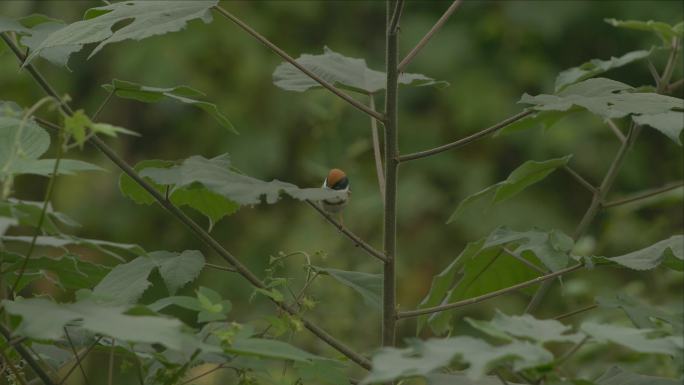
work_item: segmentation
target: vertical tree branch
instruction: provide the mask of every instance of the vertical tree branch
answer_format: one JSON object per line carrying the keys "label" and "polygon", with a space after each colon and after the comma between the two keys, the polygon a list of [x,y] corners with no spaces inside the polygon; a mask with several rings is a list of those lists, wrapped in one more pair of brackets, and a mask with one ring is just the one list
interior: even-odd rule
{"label": "vertical tree branch", "polygon": [[[379,132],[378,134],[377,120],[371,116],[370,120],[371,122],[372,140],[373,150],[376,169],[376,173],[379,185],[379,189],[382,199],[384,206],[385,198],[385,179],[384,175],[382,159],[382,155],[380,149]],[[369,106],[371,110],[375,111],[375,103],[374,96],[371,92],[369,95]]]}
{"label": "vertical tree branch", "polygon": [[398,137],[397,133],[398,117],[397,105],[398,101],[398,78],[399,72],[397,64],[398,58],[397,34],[400,11],[403,1],[395,1],[387,0],[387,9],[386,54],[386,70],[387,74],[385,116],[385,176],[386,180],[385,191],[384,230],[384,246],[386,258],[383,275],[383,311],[382,346],[394,346],[395,342],[396,282],[395,263],[396,253],[396,225],[398,161]]}

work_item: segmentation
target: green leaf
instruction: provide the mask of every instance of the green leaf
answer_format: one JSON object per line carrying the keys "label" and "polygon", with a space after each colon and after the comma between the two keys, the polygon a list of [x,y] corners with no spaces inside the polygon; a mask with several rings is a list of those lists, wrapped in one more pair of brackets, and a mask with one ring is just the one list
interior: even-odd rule
{"label": "green leaf", "polygon": [[[26,25],[30,18],[31,29],[29,30],[30,35],[21,37],[20,43],[29,49],[29,53],[33,52],[52,34],[65,27],[66,25],[64,22],[48,18],[42,15],[33,15],[22,19],[22,23]],[[39,56],[58,66],[68,68],[68,62],[70,55],[82,49],[81,45],[75,44],[73,45],[65,45],[44,49],[39,52]]]}
{"label": "green leaf", "polygon": [[157,102],[165,98],[173,99],[182,103],[191,105],[201,109],[212,116],[223,128],[227,129],[236,134],[238,133],[230,121],[220,112],[215,104],[193,99],[193,97],[198,97],[205,96],[205,94],[188,86],[180,86],[167,88],[163,88],[144,86],[136,83],[114,79],[111,84],[104,84],[103,88],[121,98],[130,99],[148,103]]}
{"label": "green leaf", "polygon": [[680,380],[644,375],[630,372],[623,369],[618,366],[613,366],[594,381],[598,385],[676,385],[681,384]]}
{"label": "green leaf", "polygon": [[158,300],[153,303],[146,306],[150,309],[157,312],[162,310],[168,307],[173,305],[181,307],[189,310],[200,311],[203,309],[198,299],[194,297],[184,296],[172,296],[170,297],[165,297]]}
{"label": "green leaf", "polygon": [[574,67],[563,71],[557,76],[555,84],[555,92],[558,92],[567,86],[586,79],[591,78],[615,68],[618,68],[648,57],[652,51],[641,50],[628,52],[620,57],[612,57],[608,60],[593,59],[577,67]]}
{"label": "green leaf", "polygon": [[[6,201],[0,201],[0,216],[11,217],[17,220],[15,224],[28,226],[37,227],[39,222],[44,202],[26,201],[22,201],[14,199],[9,199]],[[46,214],[43,220],[42,231],[51,235],[59,234],[60,230],[57,224],[61,224],[72,227],[79,227],[79,224],[65,214],[53,210],[51,204],[48,203]]]}
{"label": "green leaf", "polygon": [[487,238],[483,247],[487,248],[504,245],[511,243],[515,243],[519,246],[514,250],[518,254],[524,255],[529,252],[538,259],[548,268],[553,271],[557,271],[567,266],[570,259],[569,253],[572,249],[574,245],[573,239],[558,230],[542,231],[536,229],[528,231],[520,232],[509,229],[505,227],[499,227],[492,232]]}
{"label": "green leaf", "polygon": [[681,335],[684,330],[684,314],[681,310],[675,313],[671,313],[640,302],[624,293],[618,293],[613,297],[600,296],[595,299],[601,308],[619,308],[624,311],[636,327],[645,329],[652,328],[659,328],[659,324],[653,320],[665,321],[671,325],[673,333]]}
{"label": "green leaf", "polygon": [[200,306],[200,312],[198,315],[198,322],[201,323],[221,320],[225,320],[227,314],[232,308],[232,303],[227,300],[223,300],[220,294],[209,288],[205,287],[200,287],[197,292],[197,299]]}
{"label": "green leaf", "polygon": [[681,355],[684,351],[684,345],[681,341],[681,336],[670,336],[649,338],[654,329],[637,329],[611,324],[600,324],[592,322],[584,322],[579,329],[600,342],[607,341],[620,345],[641,353],[647,353],[671,355]]}
{"label": "green leaf", "polygon": [[675,235],[667,239],[658,242],[646,248],[623,255],[609,258],[601,257],[596,257],[600,262],[604,261],[616,263],[622,266],[635,270],[651,270],[663,264],[669,268],[679,271],[684,270],[684,235]]}
{"label": "green leaf", "polygon": [[568,155],[564,157],[552,159],[545,161],[527,161],[511,172],[506,180],[490,186],[482,190],[463,199],[449,218],[447,223],[452,222],[462,215],[464,211],[472,207],[475,203],[491,196],[492,191],[494,194],[490,204],[495,204],[500,203],[515,196],[526,188],[542,180],[555,170],[566,165],[572,156]]}
{"label": "green leaf", "polygon": [[194,250],[187,250],[180,253],[176,253],[165,251],[159,251],[148,253],[148,257],[154,261],[158,268],[160,274],[166,285],[170,294],[174,295],[178,289],[198,277],[205,263],[205,259],[201,252]]}
{"label": "green leaf", "polygon": [[137,132],[129,130],[125,128],[105,123],[93,123],[90,127],[94,133],[100,133],[111,137],[115,137],[119,134],[123,134],[135,136],[141,136]]}
{"label": "green leaf", "polygon": [[0,17],[0,33],[5,32],[10,32],[10,31],[22,33],[27,33],[30,31],[17,21],[1,16]]}
{"label": "green leaf", "polygon": [[297,362],[294,364],[294,368],[297,374],[302,380],[304,384],[349,385],[350,383],[345,372],[348,367],[341,362],[330,360],[314,360],[310,362]]}
{"label": "green leaf", "polygon": [[672,38],[677,37],[681,38],[684,34],[684,22],[681,22],[673,26],[663,22],[648,20],[650,21],[626,20],[617,20],[613,18],[605,19],[603,20],[614,27],[652,32],[658,35],[661,39],[664,46],[670,46],[671,44]]}
{"label": "green leaf", "polygon": [[[458,373],[456,374],[431,373],[426,376],[427,384],[430,385],[502,385],[501,381],[498,377],[492,376],[486,376],[478,380],[469,379],[466,375]],[[521,385],[523,384],[507,381],[507,385]]]}
{"label": "green leaf", "polygon": [[613,80],[602,78],[593,78],[568,86],[557,94],[551,95],[544,94],[535,96],[524,94],[519,103],[534,105],[533,109],[540,111],[572,111],[573,107],[579,107],[599,116],[612,119],[630,116],[634,123],[648,125],[659,131],[681,146],[680,134],[684,126],[684,100],[654,93],[639,92],[630,86]]}
{"label": "green leaf", "polygon": [[[296,61],[316,75],[337,87],[364,94],[377,92],[386,88],[386,76],[384,72],[372,70],[368,68],[364,59],[346,57],[324,46],[324,53],[320,55],[302,54]],[[291,64],[283,62],[275,70],[273,74],[273,81],[276,86],[288,91],[302,92],[314,88],[322,88],[320,84],[303,73]],[[434,80],[421,74],[402,73],[399,77],[399,84],[413,86],[433,86],[442,87],[449,86],[447,82]]]}
{"label": "green leaf", "polygon": [[85,141],[86,133],[88,128],[91,124],[91,121],[81,108],[71,115],[64,118],[64,128],[66,133],[72,135],[77,144],[82,148]]}
{"label": "green leaf", "polygon": [[[119,181],[119,187],[122,194],[137,203],[150,205],[156,202],[154,198],[143,188],[132,179],[131,177],[124,173],[121,173]],[[143,160],[134,166],[135,171],[139,173],[143,169],[150,167],[168,167],[174,164],[173,162],[161,160]],[[151,184],[160,194],[164,194],[164,186],[155,183],[147,177],[146,181]]]}
{"label": "green leaf", "polygon": [[[88,247],[104,253],[124,262],[124,259],[112,250],[119,251],[124,251],[136,254],[142,254],[145,252],[140,246],[133,244],[127,244],[91,239],[81,238],[64,234],[57,236],[38,236],[36,239],[36,245],[39,246],[62,248],[73,245]],[[34,237],[30,236],[14,236],[0,235],[0,240],[11,242],[31,243]]]}
{"label": "green leaf", "polygon": [[383,283],[381,274],[372,274],[361,272],[340,270],[331,268],[325,268],[313,266],[315,270],[330,276],[342,284],[351,288],[361,295],[365,303],[377,310],[381,310],[381,295]]}
{"label": "green leaf", "polygon": [[[15,174],[27,174],[43,176],[51,176],[55,165],[56,159],[17,159],[10,171]],[[92,171],[105,171],[101,167],[84,161],[72,159],[61,159],[59,164],[58,171],[58,175],[73,175],[79,172]]]}
{"label": "green leaf", "polygon": [[192,335],[184,331],[184,326],[179,320],[160,317],[126,315],[127,307],[102,305],[91,301],[84,301],[60,304],[41,298],[34,298],[12,301],[4,300],[2,303],[7,312],[14,315],[21,316],[22,320],[15,332],[16,334],[35,339],[57,340],[63,338],[64,328],[67,324],[78,321],[78,326],[86,330],[115,338],[121,341],[144,343],[159,343],[171,349],[181,351],[198,348],[210,352],[221,352],[218,348],[203,343]]}
{"label": "green leaf", "polygon": [[108,274],[104,278],[93,290],[93,294],[103,301],[113,305],[122,305],[135,302],[151,284],[147,279],[152,270],[157,266],[152,259],[144,256],[135,259],[130,262],[118,265]]}
{"label": "green leaf", "polygon": [[428,375],[438,369],[446,366],[454,359],[469,365],[465,372],[469,379],[482,379],[488,371],[498,366],[512,364],[514,371],[540,366],[553,361],[553,355],[542,347],[526,342],[517,341],[506,345],[494,346],[482,340],[465,336],[461,336],[446,339],[433,339],[425,341],[413,340],[408,348],[401,349],[393,348],[383,348],[374,355],[372,361],[372,371],[360,384],[367,384],[391,381],[407,377]]}
{"label": "green leaf", "polygon": [[264,196],[266,203],[271,204],[277,202],[282,192],[296,199],[303,200],[309,199],[317,201],[329,199],[338,199],[346,196],[347,192],[330,190],[319,188],[300,188],[292,184],[275,180],[266,182],[232,171],[229,156],[225,154],[211,159],[207,159],[201,156],[193,156],[184,160],[181,164],[168,168],[147,168],[141,171],[140,175],[149,178],[159,185],[172,185],[174,190],[192,185],[194,183],[199,183],[207,189],[241,205],[252,205],[260,203]]}
{"label": "green leaf", "polygon": [[466,317],[466,321],[475,328],[494,337],[502,338],[511,341],[518,339],[523,339],[542,344],[550,342],[566,342],[577,343],[583,339],[583,336],[579,334],[566,334],[572,327],[564,325],[558,321],[552,319],[548,320],[539,320],[528,314],[524,314],[520,316],[508,316],[497,310],[493,319],[489,321],[476,320]]}
{"label": "green leaf", "polygon": [[[216,5],[218,1],[125,1],[91,9],[86,12],[84,20],[73,23],[52,33],[35,48],[29,55],[24,65],[28,64],[45,49],[68,46],[73,47],[93,43],[99,43],[89,56],[89,58],[98,52],[107,44],[129,39],[140,40],[153,36],[179,31],[184,28],[187,22],[196,19],[200,19],[207,23],[211,21],[211,15],[210,8]],[[133,21],[119,29],[114,29],[115,25],[132,19]]]}
{"label": "green leaf", "polygon": [[276,340],[252,338],[242,338],[236,340],[232,345],[224,349],[226,352],[241,355],[248,355],[266,358],[271,358],[289,360],[301,362],[306,362],[321,358],[309,353],[287,343]]}

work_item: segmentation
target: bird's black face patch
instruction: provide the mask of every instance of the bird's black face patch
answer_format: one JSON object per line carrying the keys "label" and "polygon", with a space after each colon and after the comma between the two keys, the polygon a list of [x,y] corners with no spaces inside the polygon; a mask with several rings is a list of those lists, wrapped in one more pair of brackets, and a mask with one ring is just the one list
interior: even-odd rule
{"label": "bird's black face patch", "polygon": [[343,177],[343,178],[339,180],[336,184],[332,186],[332,189],[337,190],[342,190],[346,189],[349,185],[349,181],[347,177]]}

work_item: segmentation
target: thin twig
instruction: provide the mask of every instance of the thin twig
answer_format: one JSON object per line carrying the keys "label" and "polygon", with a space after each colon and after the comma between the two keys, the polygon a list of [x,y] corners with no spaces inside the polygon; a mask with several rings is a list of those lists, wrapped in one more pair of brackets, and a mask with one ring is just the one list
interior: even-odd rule
{"label": "thin twig", "polygon": [[660,87],[661,76],[659,75],[657,70],[654,65],[651,61],[652,60],[648,59],[648,67],[651,74],[655,83],[657,88],[661,88]]}
{"label": "thin twig", "polygon": [[[63,328],[66,338],[74,355],[75,359],[84,379],[86,385],[88,385],[89,381],[85,371],[82,365],[81,358],[75,347],[66,327]],[[64,380],[63,378],[62,383]]]}
{"label": "thin twig", "polygon": [[679,45],[680,41],[678,37],[673,37],[671,43],[670,54],[665,68],[660,79],[658,86],[657,92],[661,94],[665,92],[669,87],[669,83],[673,73],[677,56],[679,49]]}
{"label": "thin twig", "polygon": [[593,304],[586,306],[560,315],[553,318],[555,320],[559,320],[567,318],[596,308],[598,307],[598,304]]}
{"label": "thin twig", "polygon": [[[50,377],[47,373],[37,362],[33,357],[26,349],[22,344],[13,345],[14,350],[18,353],[31,368],[38,377],[43,381],[44,385],[55,385],[55,383]],[[0,332],[7,341],[11,341],[11,332],[4,325],[0,324]]]}
{"label": "thin twig", "polygon": [[428,42],[437,31],[445,24],[448,19],[456,10],[462,2],[462,0],[455,0],[433,26],[426,34],[398,65],[399,72],[403,72],[405,68],[413,59],[417,54]]}
{"label": "thin twig", "polygon": [[597,192],[597,188],[595,187],[569,166],[566,165],[562,168],[567,172],[577,181],[584,187],[594,194],[598,193]]}
{"label": "thin twig", "polygon": [[395,0],[394,10],[393,11],[388,28],[388,34],[395,34],[398,32],[399,22],[402,12],[404,4],[404,0]]}
{"label": "thin twig", "polygon": [[626,142],[626,137],[612,119],[606,119],[605,122],[622,143]]}
{"label": "thin twig", "polygon": [[576,344],[570,349],[561,357],[556,361],[556,363],[555,367],[558,368],[562,367],[565,362],[571,357],[588,341],[590,337],[589,336],[585,336],[581,341]]}
{"label": "thin twig", "polygon": [[684,186],[684,181],[681,181],[669,184],[660,188],[652,189],[642,192],[633,195],[628,197],[607,202],[602,203],[602,207],[606,208],[618,206],[648,198],[653,196],[673,190],[678,188]]}
{"label": "thin twig", "polygon": [[513,257],[520,262],[524,264],[530,268],[542,274],[547,274],[548,272],[531,262],[519,255],[513,251],[503,246],[503,250],[508,254]]}
{"label": "thin twig", "polygon": [[341,224],[328,214],[317,204],[309,200],[306,200],[306,203],[313,208],[330,223],[334,226],[357,246],[362,248],[364,250],[370,255],[379,259],[384,262],[387,260],[386,256],[371,246]]}
{"label": "thin twig", "polygon": [[220,6],[215,6],[214,9],[222,15],[237,25],[246,32],[271,50],[279,56],[297,68],[316,82],[353,106],[359,110],[381,121],[385,118],[375,111],[370,110],[367,106],[353,98],[317,75],[299,63],[284,51],[239,19]]}
{"label": "thin twig", "polygon": [[86,349],[80,354],[76,353],[75,356],[77,362],[73,365],[71,367],[67,372],[63,378],[59,381],[58,385],[62,385],[70,376],[80,364],[80,360],[82,360],[86,355],[90,353],[99,342],[102,338],[102,336],[98,336],[94,342]]}
{"label": "thin twig", "polygon": [[107,384],[109,385],[113,385],[113,371],[114,361],[115,343],[115,339],[112,339],[109,357],[108,360],[108,380]]}
{"label": "thin twig", "polygon": [[464,146],[495,132],[510,124],[515,122],[533,113],[533,110],[526,110],[510,117],[494,125],[454,142],[450,143],[427,150],[422,151],[400,156],[399,159],[399,163],[422,158],[437,154],[450,149]]}
{"label": "thin twig", "polygon": [[[384,206],[385,190],[385,182],[382,159],[382,153],[381,155],[379,136],[377,124],[377,120],[371,117],[370,119],[371,123],[372,143],[377,176],[381,198]],[[374,111],[376,110],[375,107],[374,95],[371,93],[369,96],[369,107]]]}
{"label": "thin twig", "polygon": [[99,115],[103,110],[104,108],[108,103],[114,95],[116,91],[117,91],[115,87],[114,87],[107,95],[105,99],[104,100],[93,114],[91,117],[91,121],[96,121]]}
{"label": "thin twig", "polygon": [[409,311],[403,312],[399,312],[397,316],[399,319],[412,317],[439,312],[469,305],[481,302],[542,282],[577,270],[583,267],[583,264],[578,264],[573,266],[526,281],[506,288],[475,297],[455,302],[437,306]]}
{"label": "thin twig", "polygon": [[224,364],[220,364],[215,367],[198,375],[183,382],[178,385],[186,385],[210,374],[221,369],[227,368],[231,368]]}

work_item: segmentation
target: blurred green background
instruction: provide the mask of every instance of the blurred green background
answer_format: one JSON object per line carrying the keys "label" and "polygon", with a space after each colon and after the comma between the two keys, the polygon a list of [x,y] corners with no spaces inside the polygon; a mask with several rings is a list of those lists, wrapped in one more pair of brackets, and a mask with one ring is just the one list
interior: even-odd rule
{"label": "blurred green background", "polygon": [[[143,136],[106,140],[132,165],[144,159],[181,159],[195,154],[211,157],[228,152],[239,170],[263,180],[277,179],[318,188],[329,168],[340,167],[350,176],[353,196],[344,214],[344,224],[379,248],[382,234],[382,205],[375,176],[368,118],[325,90],[291,93],[273,86],[271,75],[281,59],[217,14],[209,25],[194,21],[182,32],[110,45],[87,61],[88,48],[70,59],[71,73],[41,60],[37,65],[62,94],[69,94],[74,104],[92,113],[107,95],[101,86],[115,78],[158,87],[188,85],[207,93],[206,100],[216,103],[241,133],[237,136],[221,129],[211,117],[195,108],[172,102],[149,104],[113,99],[98,119],[134,130]],[[399,150],[406,153],[434,147],[480,130],[523,109],[516,103],[522,94],[552,93],[556,73],[594,58],[606,59],[660,43],[655,34],[612,28],[603,18],[658,20],[674,24],[684,17],[680,1],[466,1],[406,70],[450,82],[450,88],[401,88]],[[503,179],[525,160],[544,160],[574,153],[570,166],[598,185],[620,143],[600,119],[588,114],[574,114],[547,132],[537,129],[483,140],[466,147],[400,166],[398,297],[401,310],[414,308],[429,289],[432,276],[445,267],[467,243],[485,236],[497,226],[555,228],[571,234],[590,202],[590,194],[560,170],[512,200],[446,225],[446,220],[462,198]],[[372,69],[384,70],[384,2],[368,1],[228,1],[222,5],[296,58],[301,53],[319,54],[325,45],[346,56],[365,58]],[[147,250],[201,249],[211,263],[224,263],[159,206],[139,206],[120,195],[118,188],[119,171],[94,149],[88,147],[69,156],[95,162],[109,171],[58,178],[53,206],[80,221],[79,236],[139,244]],[[230,251],[262,276],[270,257],[281,251],[323,251],[326,257],[314,257],[314,264],[373,273],[381,272],[381,264],[354,247],[305,204],[285,198],[277,204],[245,208],[217,224],[211,233]],[[643,203],[623,206],[600,213],[583,242],[594,254],[612,256],[643,247],[682,231],[682,189]],[[676,305],[682,300],[682,274],[661,270],[640,274],[616,269],[576,273],[564,279],[563,291],[557,283],[539,311],[541,316],[553,316],[590,303],[595,296],[624,291],[657,305]],[[311,289],[319,303],[309,316],[342,340],[368,354],[379,344],[379,313],[367,308],[355,293],[324,276]],[[682,150],[655,130],[645,129],[608,197],[616,198],[683,178]],[[233,318],[239,322],[254,322],[275,311],[262,297],[250,301],[251,288],[239,276],[206,269],[198,283],[218,290],[234,303]],[[402,17],[400,40],[402,56],[408,52],[450,4],[445,1],[407,1]],[[7,49],[0,52],[0,98],[28,107],[44,95],[27,74],[18,70],[16,59]],[[0,14],[9,18],[41,13],[70,22],[80,19],[86,9],[103,4],[96,1],[2,1]],[[463,316],[490,318],[495,308],[519,313],[530,298],[519,292],[461,310]],[[653,84],[645,60],[608,73],[608,77],[636,86]],[[41,200],[47,179],[24,176],[17,181],[16,197]],[[309,349],[335,354],[305,331],[296,335],[294,342]],[[301,283],[303,260],[289,259],[285,273]],[[415,336],[415,323],[411,320],[401,322],[401,336]],[[654,56],[655,67],[663,69],[665,57]],[[682,78],[681,58],[673,79]],[[202,224],[207,219],[190,212]],[[591,363],[580,370],[592,372]]]}

